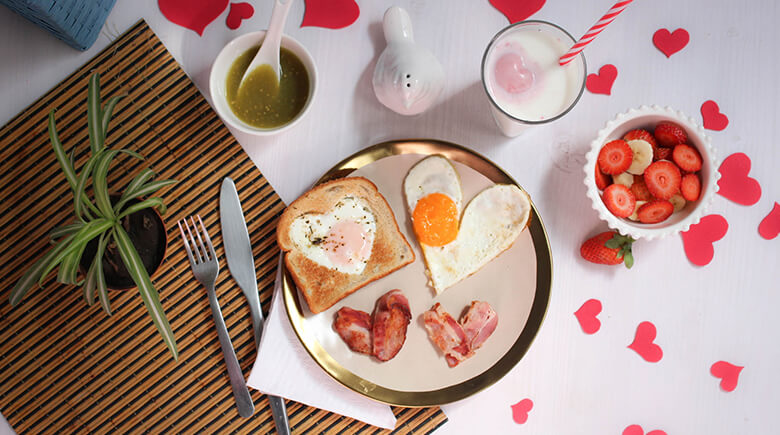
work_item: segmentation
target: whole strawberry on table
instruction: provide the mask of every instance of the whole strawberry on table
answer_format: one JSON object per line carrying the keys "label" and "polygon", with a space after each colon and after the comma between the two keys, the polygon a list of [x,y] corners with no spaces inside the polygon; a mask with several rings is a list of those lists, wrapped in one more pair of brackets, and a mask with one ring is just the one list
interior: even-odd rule
{"label": "whole strawberry on table", "polygon": [[623,263],[629,269],[633,266],[634,262],[632,251],[632,244],[635,240],[629,236],[625,236],[613,231],[605,231],[585,241],[580,249],[581,256],[586,260],[597,264],[614,265]]}

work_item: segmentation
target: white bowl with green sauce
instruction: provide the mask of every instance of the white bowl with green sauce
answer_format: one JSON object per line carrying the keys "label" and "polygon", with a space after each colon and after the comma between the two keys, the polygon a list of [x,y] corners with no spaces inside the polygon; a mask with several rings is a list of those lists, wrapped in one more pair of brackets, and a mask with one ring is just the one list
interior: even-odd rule
{"label": "white bowl with green sauce", "polygon": [[311,54],[296,40],[286,35],[282,36],[280,61],[282,72],[282,77],[277,89],[269,89],[275,76],[270,68],[262,66],[253,71],[239,91],[238,85],[243,74],[263,40],[265,30],[242,35],[234,39],[223,48],[212,65],[209,85],[214,107],[221,118],[230,126],[242,132],[255,135],[271,135],[287,130],[299,122],[310,108],[317,86],[317,71]]}

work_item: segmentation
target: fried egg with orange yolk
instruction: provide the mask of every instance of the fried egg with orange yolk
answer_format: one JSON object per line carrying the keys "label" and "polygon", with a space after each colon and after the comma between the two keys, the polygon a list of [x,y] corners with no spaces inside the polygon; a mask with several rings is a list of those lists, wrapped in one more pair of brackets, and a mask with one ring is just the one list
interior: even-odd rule
{"label": "fried egg with orange yolk", "polygon": [[404,181],[404,191],[415,235],[420,245],[432,286],[438,294],[475,272],[512,245],[527,224],[531,209],[529,196],[516,185],[496,184],[478,193],[463,211],[460,179],[453,165],[445,156],[433,155],[422,160],[411,168]]}

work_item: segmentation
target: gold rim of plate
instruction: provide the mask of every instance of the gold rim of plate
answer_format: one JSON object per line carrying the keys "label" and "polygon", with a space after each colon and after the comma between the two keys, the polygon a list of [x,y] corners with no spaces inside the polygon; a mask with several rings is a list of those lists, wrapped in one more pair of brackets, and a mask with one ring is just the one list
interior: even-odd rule
{"label": "gold rim of plate", "polygon": [[[312,334],[307,334],[303,307],[296,288],[287,270],[283,268],[283,295],[285,304],[293,329],[306,350],[323,370],[341,384],[371,399],[394,406],[411,407],[423,407],[440,405],[457,401],[472,395],[492,385],[504,376],[518,363],[528,350],[540,328],[547,310],[552,282],[552,257],[546,230],[535,206],[531,200],[532,209],[529,226],[537,261],[536,291],[529,317],[523,330],[508,352],[491,367],[477,376],[454,385],[432,391],[400,391],[380,386],[360,377],[343,367],[326,352]],[[444,141],[432,140],[399,140],[385,142],[365,148],[342,161],[326,173],[315,185],[334,179],[347,176],[357,169],[386,157],[405,154],[441,154],[452,160],[467,165],[496,183],[520,185],[498,166],[483,156],[465,147]]]}

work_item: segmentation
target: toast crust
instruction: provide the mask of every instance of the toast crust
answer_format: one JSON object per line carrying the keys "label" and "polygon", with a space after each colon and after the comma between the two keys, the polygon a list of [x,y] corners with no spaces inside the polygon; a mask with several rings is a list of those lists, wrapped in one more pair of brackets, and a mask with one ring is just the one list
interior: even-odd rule
{"label": "toast crust", "polygon": [[[310,311],[315,314],[330,308],[340,300],[364,286],[414,261],[415,254],[400,229],[390,206],[372,182],[364,177],[348,177],[334,180],[318,185],[291,203],[281,215],[277,229],[277,241],[280,247],[285,253],[285,264],[297,287],[306,301]],[[332,210],[339,201],[350,196],[362,199],[371,210],[376,220],[376,232],[370,256],[362,273],[358,274],[348,274],[323,266],[308,258],[296,248],[290,236],[290,226],[297,217],[306,214],[325,214]]]}

